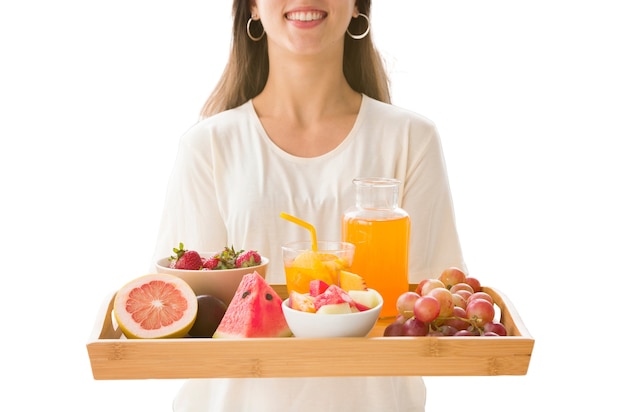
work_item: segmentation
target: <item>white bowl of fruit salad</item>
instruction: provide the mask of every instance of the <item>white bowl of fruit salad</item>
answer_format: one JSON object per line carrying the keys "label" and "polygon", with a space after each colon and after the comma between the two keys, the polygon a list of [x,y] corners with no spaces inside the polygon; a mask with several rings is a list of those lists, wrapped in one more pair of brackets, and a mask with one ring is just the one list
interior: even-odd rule
{"label": "white bowl of fruit salad", "polygon": [[324,285],[320,288],[312,286],[311,291],[318,291],[304,294],[292,291],[282,304],[283,312],[288,325],[295,337],[308,338],[357,337],[364,337],[368,335],[375,325],[378,319],[382,308],[383,298],[376,290],[369,288],[362,290],[350,290],[346,291],[335,285]]}
{"label": "white bowl of fruit salad", "polygon": [[265,278],[269,259],[260,255],[256,250],[237,250],[232,247],[226,247],[220,252],[200,252],[190,249],[186,249],[181,242],[178,247],[173,248],[173,255],[159,259],[156,263],[156,272],[175,275],[189,284],[197,296],[204,295],[210,295],[218,298],[228,305],[232,299],[244,275],[256,271],[261,277]]}

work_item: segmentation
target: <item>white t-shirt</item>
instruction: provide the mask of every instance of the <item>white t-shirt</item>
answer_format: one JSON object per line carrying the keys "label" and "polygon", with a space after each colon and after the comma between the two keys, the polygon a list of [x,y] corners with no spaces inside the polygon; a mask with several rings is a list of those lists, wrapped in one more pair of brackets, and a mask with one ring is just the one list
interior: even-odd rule
{"label": "white t-shirt", "polygon": [[314,158],[301,158],[288,154],[275,145],[267,135],[250,101],[239,107],[198,122],[182,137],[166,196],[164,211],[153,261],[172,254],[172,248],[183,242],[186,248],[204,252],[219,251],[232,245],[237,249],[255,249],[270,259],[266,280],[275,284],[285,283],[281,251],[282,244],[290,241],[311,239],[307,230],[280,217],[281,211],[298,217],[315,225],[318,240],[341,240],[341,217],[344,211],[355,204],[356,189],[352,181],[355,177],[392,177],[403,181],[398,203],[411,217],[410,281],[416,283],[425,278],[438,276],[446,266],[464,267],[454,216],[445,163],[437,130],[430,121],[412,112],[363,96],[360,112],[352,129],[343,142],[332,151]]}
{"label": "white t-shirt", "polygon": [[[251,102],[200,121],[182,136],[166,196],[162,221],[152,262],[172,254],[172,248],[183,242],[186,248],[203,252],[220,251],[226,246],[238,249],[255,249],[270,259],[266,278],[270,284],[285,283],[280,245],[290,241],[310,239],[309,233],[303,228],[279,217],[281,210],[314,224],[318,240],[341,240],[341,214],[355,203],[355,187],[351,180],[357,177],[392,177],[403,181],[398,203],[411,217],[410,282],[417,283],[421,279],[438,276],[445,267],[454,266],[465,268],[455,224],[453,207],[439,135],[432,122],[413,112],[380,102],[363,95],[361,107],[353,128],[340,145],[326,154],[312,158],[301,158],[288,154],[274,144],[264,130]],[[351,377],[347,378],[298,378],[204,379],[186,381],[174,402],[175,412],[208,411],[253,411],[257,412],[361,410],[395,412],[422,412],[425,402],[425,388],[421,377]]]}

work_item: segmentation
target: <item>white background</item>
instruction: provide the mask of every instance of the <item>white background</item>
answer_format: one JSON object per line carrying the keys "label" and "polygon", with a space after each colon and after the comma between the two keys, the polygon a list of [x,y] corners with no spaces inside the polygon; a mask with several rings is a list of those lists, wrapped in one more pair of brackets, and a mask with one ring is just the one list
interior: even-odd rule
{"label": "white background", "polygon": [[[608,372],[624,370],[623,345],[618,344],[622,328],[626,245],[624,140],[626,107],[625,14],[617,1],[458,1],[374,0],[371,32],[390,65],[395,103],[434,119],[440,129],[449,171],[462,243],[471,274],[504,292],[512,301],[537,343],[526,376],[428,378],[429,411],[570,410],[617,410],[623,389],[619,378],[609,378]],[[145,271],[151,255],[165,187],[179,137],[191,126],[223,67],[230,37],[230,1],[64,1],[3,2],[0,8],[0,147],[2,284],[0,290],[3,396],[3,410],[168,411],[180,381],[94,381],[85,347],[104,296]]]}

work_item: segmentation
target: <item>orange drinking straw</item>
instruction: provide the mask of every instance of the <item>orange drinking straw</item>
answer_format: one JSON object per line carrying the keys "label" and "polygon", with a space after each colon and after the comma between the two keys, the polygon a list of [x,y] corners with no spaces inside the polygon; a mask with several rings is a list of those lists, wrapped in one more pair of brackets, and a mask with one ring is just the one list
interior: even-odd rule
{"label": "orange drinking straw", "polygon": [[313,225],[300,219],[296,217],[283,212],[281,212],[280,217],[297,224],[309,230],[311,237],[312,250],[317,252],[318,250],[316,231]]}

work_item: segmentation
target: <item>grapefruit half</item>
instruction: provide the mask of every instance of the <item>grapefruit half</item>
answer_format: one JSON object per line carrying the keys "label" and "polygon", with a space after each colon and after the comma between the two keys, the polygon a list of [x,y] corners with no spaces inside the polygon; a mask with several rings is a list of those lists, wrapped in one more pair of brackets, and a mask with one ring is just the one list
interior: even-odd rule
{"label": "grapefruit half", "polygon": [[165,274],[149,274],[136,278],[125,285],[116,293],[113,310],[115,318],[119,326],[126,337],[131,339],[148,338],[175,338],[184,337],[192,327],[196,318],[198,310],[197,298],[192,288],[184,281],[176,276]]}

